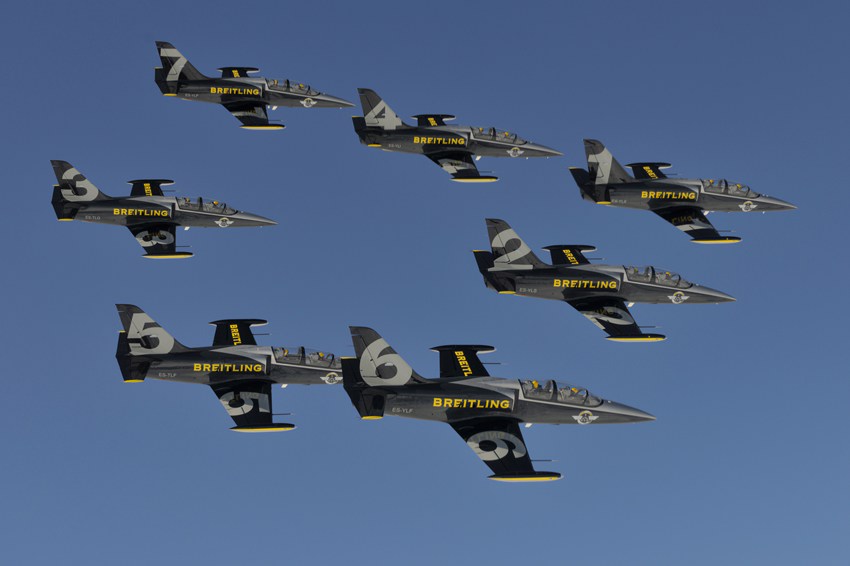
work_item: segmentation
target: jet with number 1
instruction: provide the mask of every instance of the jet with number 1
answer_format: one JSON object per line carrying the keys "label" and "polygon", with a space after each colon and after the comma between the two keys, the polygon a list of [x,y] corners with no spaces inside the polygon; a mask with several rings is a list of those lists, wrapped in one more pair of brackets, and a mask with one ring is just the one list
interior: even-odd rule
{"label": "jet with number 1", "polygon": [[351,102],[314,90],[308,85],[287,80],[275,80],[248,76],[260,70],[252,67],[224,67],[219,69],[221,77],[208,77],[199,71],[170,43],[158,41],[156,45],[163,67],[155,68],[155,81],[164,96],[176,97],[186,100],[221,104],[241,122],[244,129],[259,130],[277,130],[285,128],[283,124],[269,122],[267,108],[275,109],[279,106],[313,108],[342,108],[354,106]]}
{"label": "jet with number 1", "polygon": [[722,236],[704,215],[711,211],[736,212],[764,212],[795,209],[795,206],[779,199],[756,193],[745,185],[721,179],[688,179],[668,178],[661,170],[670,167],[670,163],[652,162],[640,162],[627,165],[633,171],[633,176],[628,173],[600,141],[587,139],[584,142],[589,170],[574,167],[570,169],[584,199],[598,204],[651,211],[691,237],[693,243],[710,244],[723,244],[740,242],[741,238],[733,236]]}
{"label": "jet with number 1", "polygon": [[140,308],[129,304],[117,304],[117,309],[123,327],[119,334],[116,356],[125,383],[138,383],[148,378],[169,381],[208,385],[235,423],[231,430],[242,432],[264,432],[292,430],[294,424],[273,422],[271,389],[273,385],[301,384],[305,385],[336,384],[341,382],[341,363],[333,354],[300,348],[257,346],[251,327],[267,324],[263,319],[232,319],[218,320],[210,323],[216,327],[212,346],[191,348],[184,346]]}
{"label": "jet with number 1", "polygon": [[554,245],[543,248],[551,252],[552,264],[547,264],[540,260],[506,221],[488,218],[486,222],[492,251],[473,250],[478,266],[486,286],[500,293],[563,301],[572,306],[608,335],[609,340],[621,342],[651,342],[665,339],[665,335],[642,332],[627,308],[634,302],[646,303],[691,304],[728,302],[736,300],[725,293],[689,282],[677,274],[652,267],[633,267],[591,264],[583,253],[595,250],[594,246],[580,245]]}
{"label": "jet with number 1", "polygon": [[418,121],[416,126],[406,124],[393,111],[372,89],[358,88],[364,116],[353,118],[354,128],[362,144],[387,151],[419,154],[423,154],[452,176],[452,181],[465,182],[491,182],[499,179],[494,176],[480,174],[475,164],[479,157],[550,157],[563,155],[556,150],[524,140],[514,133],[488,128],[446,125],[445,121],[454,119],[454,116],[443,114],[424,114],[413,116]]}
{"label": "jet with number 1", "polygon": [[478,353],[492,352],[493,347],[480,345],[450,345],[434,347],[440,357],[440,378],[424,379],[373,329],[362,327],[349,327],[357,358],[342,357],[343,385],[362,420],[374,420],[387,415],[448,423],[493,473],[489,478],[497,481],[520,482],[558,480],[562,474],[535,470],[520,428],[520,424],[571,424],[588,425],[655,421],[653,416],[638,409],[594,396],[585,389],[548,380],[544,383],[534,379],[508,379],[491,377],[478,357]]}
{"label": "jet with number 1", "polygon": [[154,259],[191,257],[193,253],[176,250],[176,227],[183,226],[186,230],[190,227],[259,227],[275,225],[275,221],[256,215],[236,210],[219,201],[165,196],[161,187],[174,182],[166,179],[142,179],[131,181],[132,187],[130,196],[110,197],[101,191],[68,162],[55,160],[51,162],[57,181],[53,192],[52,203],[58,221],[77,221],[126,226],[146,252],[144,257]]}

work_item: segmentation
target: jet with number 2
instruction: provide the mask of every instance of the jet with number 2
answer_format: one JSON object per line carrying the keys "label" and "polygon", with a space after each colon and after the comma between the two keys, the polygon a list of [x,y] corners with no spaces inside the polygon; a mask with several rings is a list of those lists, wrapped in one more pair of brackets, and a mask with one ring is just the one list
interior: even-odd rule
{"label": "jet with number 2", "polygon": [[448,423],[494,474],[488,477],[493,480],[518,482],[556,480],[561,477],[560,473],[535,470],[519,424],[597,424],[638,422],[656,420],[653,416],[640,410],[592,395],[586,389],[550,381],[542,382],[532,379],[515,380],[491,377],[479,359],[477,354],[494,351],[492,347],[479,345],[449,345],[432,348],[440,355],[440,379],[424,379],[373,329],[362,327],[350,327],[357,358],[342,357],[343,386],[362,419],[379,419],[386,415]]}
{"label": "jet with number 2", "polygon": [[416,126],[405,124],[374,91],[360,87],[359,92],[364,116],[353,118],[354,128],[362,144],[388,151],[419,154],[423,154],[452,176],[452,181],[465,182],[491,182],[499,179],[494,176],[480,174],[474,162],[481,157],[550,157],[563,155],[556,150],[524,140],[514,133],[488,128],[446,125],[445,120],[454,120],[454,116],[443,114],[425,114],[413,116],[418,121]]}
{"label": "jet with number 2", "polygon": [[183,226],[185,230],[191,227],[259,227],[275,225],[275,221],[257,215],[236,210],[219,201],[165,196],[161,187],[174,182],[166,179],[143,179],[128,181],[132,186],[131,195],[123,197],[111,197],[102,192],[67,161],[51,161],[58,184],[54,186],[52,202],[58,221],[77,221],[126,226],[146,252],[145,257],[154,259],[191,257],[193,253],[176,251],[176,227]]}
{"label": "jet with number 2", "polygon": [[500,293],[564,301],[572,306],[609,335],[608,340],[623,342],[646,342],[663,340],[666,336],[659,334],[643,333],[628,310],[632,303],[667,303],[678,304],[717,303],[735,301],[733,297],[719,291],[688,282],[677,274],[652,267],[634,267],[590,264],[584,253],[596,249],[586,245],[554,245],[544,248],[551,253],[552,265],[542,262],[506,221],[488,218],[486,222],[492,251],[474,250],[479,270],[487,287]]}
{"label": "jet with number 2", "polygon": [[273,422],[271,387],[276,383],[284,387],[290,384],[338,384],[341,380],[341,363],[333,354],[299,348],[258,346],[250,328],[267,324],[265,320],[253,319],[229,319],[213,321],[215,332],[212,346],[192,348],[183,345],[136,305],[118,304],[117,309],[123,328],[120,332],[116,356],[124,381],[128,383],[142,382],[147,378],[170,381],[208,385],[236,425],[231,430],[242,432],[261,432],[284,431],[295,428],[294,424]]}
{"label": "jet with number 2", "polygon": [[705,215],[710,211],[737,212],[763,212],[796,209],[794,205],[781,200],[754,192],[748,186],[721,179],[673,179],[666,176],[661,170],[670,167],[670,163],[652,162],[629,163],[634,176],[628,174],[601,142],[587,138],[584,142],[589,170],[574,167],[570,169],[584,199],[598,204],[651,211],[691,237],[693,243],[710,244],[723,244],[740,242],[741,238],[732,236],[722,236],[708,220]]}
{"label": "jet with number 2", "polygon": [[280,106],[289,107],[346,108],[354,105],[342,99],[316,91],[307,85],[286,80],[275,80],[248,76],[260,70],[252,67],[224,67],[219,69],[221,77],[207,77],[199,71],[170,43],[158,41],[156,45],[163,67],[155,68],[155,81],[164,96],[176,97],[186,100],[221,104],[242,123],[242,128],[254,130],[277,130],[285,128],[283,124],[269,122],[267,108],[275,109]]}

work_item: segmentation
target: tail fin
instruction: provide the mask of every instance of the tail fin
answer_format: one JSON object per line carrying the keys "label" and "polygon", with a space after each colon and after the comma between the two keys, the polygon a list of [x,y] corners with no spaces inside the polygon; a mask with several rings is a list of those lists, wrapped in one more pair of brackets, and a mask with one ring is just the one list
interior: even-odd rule
{"label": "tail fin", "polygon": [[[125,355],[136,356],[176,353],[189,350],[179,342],[140,308],[134,305],[126,304],[116,304],[126,338],[128,350]],[[119,340],[119,352],[121,344]]]}
{"label": "tail fin", "polygon": [[70,220],[74,218],[81,203],[86,203],[98,200],[105,200],[111,197],[103,193],[67,161],[53,160],[51,162],[57,181],[53,192],[52,203],[58,219],[63,220]]}
{"label": "tail fin", "polygon": [[167,42],[157,41],[156,44],[163,67],[156,69],[155,79],[163,94],[175,94],[177,90],[177,83],[182,80],[186,81],[197,80],[201,80],[209,78],[196,69],[173,45]]}
{"label": "tail fin", "polygon": [[584,142],[587,158],[590,181],[600,185],[622,183],[627,183],[635,180],[629,175],[619,162],[613,156],[609,150],[598,140],[585,139]]}
{"label": "tail fin", "polygon": [[406,126],[399,117],[381,98],[375,91],[359,87],[358,91],[360,98],[364,116],[365,125],[371,127],[379,127],[386,130],[394,130],[401,126]]}
{"label": "tail fin", "polygon": [[486,223],[492,250],[493,270],[518,269],[529,269],[547,267],[533,252],[530,248],[518,235],[507,222],[497,219],[486,219]]}
{"label": "tail fin", "polygon": [[406,385],[412,382],[426,382],[424,378],[415,372],[409,364],[374,330],[366,327],[350,327],[352,339],[358,361],[359,376],[367,386],[399,386]]}

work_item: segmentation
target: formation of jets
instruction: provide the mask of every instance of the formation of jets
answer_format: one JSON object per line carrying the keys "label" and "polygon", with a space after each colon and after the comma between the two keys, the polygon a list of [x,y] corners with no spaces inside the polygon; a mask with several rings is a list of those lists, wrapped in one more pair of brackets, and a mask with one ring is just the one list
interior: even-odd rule
{"label": "formation of jets", "polygon": [[[251,327],[267,324],[262,319],[227,319],[211,322],[215,329],[212,346],[187,348],[136,305],[118,304],[121,325],[116,356],[125,383],[152,379],[209,385],[239,432],[286,431],[296,425],[274,421],[272,385],[342,384],[361,419],[370,420],[389,415],[448,423],[492,472],[491,479],[502,481],[541,481],[559,479],[560,473],[535,470],[520,425],[629,423],[655,420],[649,413],[593,395],[586,388],[546,380],[491,377],[478,355],[494,351],[489,345],[438,345],[440,377],[422,378],[375,330],[360,326],[349,327],[356,357],[338,357],[323,350],[258,345]],[[486,219],[490,250],[473,250],[484,284],[498,293],[565,301],[617,342],[655,342],[666,336],[644,332],[628,310],[634,303],[703,304],[735,301],[732,295],[691,282],[673,272],[653,267],[592,264],[586,253],[596,250],[592,245],[547,245],[552,263],[544,263],[504,220]],[[793,204],[752,191],[747,185],[720,179],[673,179],[664,174],[668,162],[636,162],[623,167],[600,141],[585,139],[587,168],[569,168],[583,199],[602,205],[651,211],[689,235],[695,243],[735,243],[741,238],[721,234],[705,217],[710,211],[761,212],[795,209]],[[142,247],[146,258],[187,258],[193,254],[177,250],[176,227],[258,227],[276,225],[274,221],[210,199],[167,196],[162,189],[173,181],[158,178],[131,180],[130,196],[109,197],[66,161],[51,161],[56,178],[52,203],[57,219],[126,226]],[[563,153],[501,129],[447,125],[455,117],[445,114],[418,114],[415,125],[405,123],[372,89],[359,88],[363,115],[352,118],[360,144],[386,151],[425,155],[458,182],[493,182],[498,177],[480,172],[475,163],[482,157],[557,157]],[[244,66],[222,67],[220,78],[203,75],[170,42],[155,43],[162,66],[155,69],[155,82],[164,96],[221,104],[249,130],[280,130],[284,125],[269,120],[269,111],[279,107],[342,108],[354,106],[346,100],[320,92],[303,83],[250,76],[259,69]]]}

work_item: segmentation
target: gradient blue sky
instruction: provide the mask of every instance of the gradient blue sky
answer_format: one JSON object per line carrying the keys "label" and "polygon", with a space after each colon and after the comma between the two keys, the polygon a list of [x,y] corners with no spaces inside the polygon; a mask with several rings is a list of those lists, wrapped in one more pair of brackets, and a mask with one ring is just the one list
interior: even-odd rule
{"label": "gradient blue sky", "polygon": [[[0,92],[5,182],[2,372],[6,401],[0,420],[4,450],[0,526],[4,563],[259,563],[478,564],[848,564],[848,473],[847,276],[847,8],[844,3],[518,2],[243,2],[45,3],[7,5],[1,44],[7,60]],[[655,423],[606,427],[533,427],[524,434],[532,455],[565,475],[561,482],[510,486],[486,480],[489,472],[447,425],[398,419],[361,423],[341,387],[275,389],[275,409],[293,412],[296,432],[240,436],[207,388],[160,382],[124,385],[113,357],[119,324],[114,303],[138,303],[186,345],[209,344],[213,331],[206,322],[225,317],[267,318],[265,344],[300,344],[350,355],[349,324],[374,326],[422,374],[437,373],[436,344],[464,342],[495,344],[498,373],[508,377],[556,377],[657,415]],[[225,65],[258,66],[265,76],[296,79],[355,102],[358,86],[374,87],[403,116],[427,112],[453,113],[461,124],[494,125],[564,151],[565,157],[546,160],[481,160],[480,167],[501,177],[494,185],[457,185],[425,158],[374,151],[359,145],[347,110],[277,110],[283,132],[247,132],[221,108],[163,98],[153,82],[154,40],[172,41],[204,73]],[[504,217],[534,247],[567,242],[594,244],[608,263],[655,264],[738,297],[737,304],[634,307],[636,318],[670,336],[661,344],[615,345],[567,305],[498,295],[484,288],[469,250],[486,246],[484,217]],[[736,246],[698,246],[652,215],[582,202],[566,166],[584,164],[582,137],[603,139],[621,161],[668,160],[680,176],[728,177],[800,206],[792,213],[711,216],[718,228],[733,230],[745,240]],[[171,177],[178,195],[213,197],[280,221],[275,228],[237,231],[195,230],[179,234],[197,255],[189,261],[148,261],[125,229],[56,221],[49,202],[54,181],[49,159],[69,160],[108,194],[127,194],[127,179]]]}

